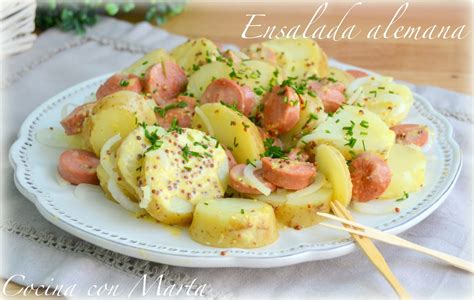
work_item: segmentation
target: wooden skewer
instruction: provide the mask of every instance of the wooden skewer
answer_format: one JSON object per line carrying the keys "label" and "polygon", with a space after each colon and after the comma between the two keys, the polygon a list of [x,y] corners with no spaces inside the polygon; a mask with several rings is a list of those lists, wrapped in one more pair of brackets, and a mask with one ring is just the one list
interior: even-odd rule
{"label": "wooden skewer", "polygon": [[[349,220],[329,214],[323,213],[317,213],[321,216],[338,221],[344,224],[345,227],[342,227],[324,223],[320,223],[320,225],[331,228],[348,232],[352,234],[352,236],[362,236],[370,238],[394,245],[414,250],[426,254],[444,261],[456,267],[469,272],[474,273],[474,265],[470,262],[439,251],[430,249],[408,241],[396,236]],[[354,228],[346,227],[348,226],[352,226]]]}
{"label": "wooden skewer", "polygon": [[[354,239],[370,260],[386,279],[401,299],[410,299],[410,296],[407,291],[406,291],[392,272],[389,267],[379,250],[375,246],[372,241],[357,234],[351,233],[351,234]],[[347,222],[349,220],[350,224],[353,219],[349,211],[341,204],[337,201],[332,201],[331,204],[332,211],[341,219],[345,221],[343,226],[350,226]],[[320,215],[326,217],[327,214],[321,213],[317,213]],[[350,229],[348,228],[339,227],[345,229]],[[323,225],[329,225],[328,223]],[[333,217],[332,215],[329,216]]]}

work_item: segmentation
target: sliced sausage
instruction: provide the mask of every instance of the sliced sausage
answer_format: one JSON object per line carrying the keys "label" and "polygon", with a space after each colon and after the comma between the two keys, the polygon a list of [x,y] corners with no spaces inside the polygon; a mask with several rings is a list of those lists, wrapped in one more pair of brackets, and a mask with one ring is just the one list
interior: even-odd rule
{"label": "sliced sausage", "polygon": [[[244,170],[246,166],[245,164],[238,164],[231,169],[229,175],[229,185],[235,190],[241,193],[248,194],[253,194],[258,195],[262,194],[261,192],[247,184],[244,180]],[[276,189],[275,185],[274,185],[267,181],[262,177],[262,171],[263,170],[259,169],[254,171],[255,176],[264,184],[273,191],[277,190]]]}
{"label": "sliced sausage", "polygon": [[426,126],[421,125],[417,124],[400,124],[395,126],[391,127],[391,130],[395,132],[396,136],[396,142],[402,144],[411,144],[416,145],[421,147],[425,145],[428,141],[429,137],[429,132]]}
{"label": "sliced sausage", "polygon": [[[171,125],[176,118],[177,125],[184,128],[190,128],[192,123],[192,118],[194,114],[194,110],[196,105],[196,100],[192,97],[191,97],[181,95],[176,98],[168,101],[164,106],[157,106],[160,108],[156,112],[157,122],[162,128],[168,129]],[[178,107],[183,104],[181,103],[186,103],[186,106],[182,107]]]}
{"label": "sliced sausage", "polygon": [[139,78],[132,74],[116,74],[107,79],[105,83],[100,86],[96,93],[96,99],[99,100],[109,95],[122,90],[132,91],[138,93],[142,92],[142,86]]}
{"label": "sliced sausage", "polygon": [[292,87],[285,86],[274,86],[270,92],[263,97],[262,102],[264,106],[263,111],[263,125],[266,130],[272,134],[279,135],[290,131],[297,123],[300,117],[300,99]]}
{"label": "sliced sausage", "polygon": [[255,98],[255,94],[246,86],[242,87],[236,82],[232,80],[225,78],[221,78],[215,80],[207,87],[202,96],[200,100],[201,104],[219,102],[223,102],[230,105],[235,105],[237,109],[245,115],[249,115],[252,111],[254,107],[256,102]]}
{"label": "sliced sausage", "polygon": [[64,152],[60,155],[58,167],[58,171],[61,177],[67,181],[73,184],[79,184],[83,183],[92,184],[100,184],[97,176],[96,169],[100,162],[99,158],[96,157],[94,153],[84,150],[76,149],[72,149]]}
{"label": "sliced sausage", "polygon": [[346,72],[353,76],[355,78],[357,78],[369,76],[368,73],[364,72],[365,71],[355,70],[346,70]]}
{"label": "sliced sausage", "polygon": [[144,79],[144,88],[147,93],[150,93],[155,102],[159,105],[169,100],[177,97],[179,93],[183,92],[185,89],[188,81],[184,70],[177,64],[172,61],[163,61],[160,63],[154,64],[146,71]]}
{"label": "sliced sausage", "polygon": [[291,160],[300,161],[305,162],[309,160],[310,158],[309,154],[302,149],[300,148],[296,148],[295,146],[288,154],[288,159]]}
{"label": "sliced sausage", "polygon": [[313,163],[291,160],[265,157],[261,160],[262,162],[263,178],[279,187],[290,190],[297,190],[305,188],[312,183],[316,174],[316,169]]}
{"label": "sliced sausage", "polygon": [[62,126],[65,130],[66,135],[73,135],[81,133],[83,124],[85,119],[89,116],[95,104],[94,102],[90,103],[86,103],[77,107],[68,115],[60,122]]}
{"label": "sliced sausage", "polygon": [[352,199],[356,201],[365,202],[379,197],[387,188],[391,180],[391,172],[387,162],[377,155],[369,152],[365,152],[357,156],[350,164],[349,169],[353,186],[352,195]]}
{"label": "sliced sausage", "polygon": [[330,83],[325,85],[318,81],[310,81],[308,84],[308,88],[312,91],[316,93],[323,103],[325,112],[332,113],[336,111],[346,100],[344,95],[345,87],[343,84],[338,82],[334,83]]}

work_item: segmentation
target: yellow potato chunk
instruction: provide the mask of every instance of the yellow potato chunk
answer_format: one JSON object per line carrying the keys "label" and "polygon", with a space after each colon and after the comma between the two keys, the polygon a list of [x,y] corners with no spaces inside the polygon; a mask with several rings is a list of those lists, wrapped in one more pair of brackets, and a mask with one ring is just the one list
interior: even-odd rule
{"label": "yellow potato chunk", "polygon": [[330,77],[337,81],[342,83],[347,86],[348,85],[355,79],[352,75],[343,70],[333,67],[329,67],[329,77]]}
{"label": "yellow potato chunk", "polygon": [[288,199],[288,195],[295,192],[291,192],[284,190],[280,190],[267,196],[262,195],[256,196],[254,198],[269,204],[274,208],[275,214],[278,221],[286,226],[297,229],[309,227],[319,223],[324,219],[317,215],[317,212],[329,212],[330,208],[330,202],[332,198],[332,188],[321,187],[321,188],[314,192],[308,194],[301,197]]}
{"label": "yellow potato chunk", "polygon": [[192,223],[189,229],[189,232],[192,239],[198,242],[209,246],[227,248],[231,247],[244,248],[253,248],[262,247],[270,244],[277,240],[278,236],[277,224],[274,212],[271,206],[260,201],[247,199],[228,198],[226,199],[207,200],[199,203],[195,209]]}
{"label": "yellow potato chunk", "polygon": [[288,132],[280,136],[280,140],[285,144],[285,148],[290,148],[294,147],[297,143],[304,135],[308,134],[314,130],[317,126],[325,121],[328,115],[324,111],[324,106],[321,100],[317,96],[313,96],[308,94],[301,95],[304,101],[304,105],[301,107],[300,114],[300,118],[294,127]]}
{"label": "yellow potato chunk", "polygon": [[265,151],[262,139],[256,126],[245,116],[239,112],[219,103],[208,103],[197,108],[193,118],[192,127],[206,132],[217,139],[219,142],[231,150],[237,162],[244,163],[260,159],[260,154]]}
{"label": "yellow potato chunk", "polygon": [[161,137],[166,134],[166,130],[157,126],[140,126],[134,130],[124,139],[122,141],[116,152],[117,156],[117,166],[119,173],[127,184],[131,187],[134,197],[138,199],[138,180],[140,176],[143,163],[143,159],[146,151],[150,148],[151,144],[145,134],[145,127],[147,132],[153,136]]}
{"label": "yellow potato chunk", "polygon": [[407,86],[393,82],[393,78],[378,76],[373,76],[355,79],[348,87],[346,91],[348,98],[348,103],[355,105],[363,106],[375,113],[390,127],[396,125],[406,118],[414,101],[412,92],[410,90]]}
{"label": "yellow potato chunk", "polygon": [[[297,77],[301,79],[312,75],[316,75],[320,77],[326,77],[329,73],[329,69],[326,55],[316,42],[311,39],[306,39],[302,38],[296,39],[280,38],[282,39],[275,39],[252,45],[247,49],[243,51],[248,53],[250,57],[260,57],[264,51],[263,49],[270,48],[274,53],[277,64],[281,67],[284,73],[285,77]],[[255,53],[258,55],[253,55]]]}
{"label": "yellow potato chunk", "polygon": [[329,145],[321,144],[315,150],[315,155],[318,171],[325,175],[326,179],[332,184],[333,191],[331,200],[338,201],[345,206],[349,205],[352,195],[352,184],[349,169],[343,156],[336,148]]}
{"label": "yellow potato chunk", "polygon": [[140,122],[144,122],[148,124],[152,124],[156,122],[156,118],[152,108],[141,95],[127,91],[121,91],[102,98],[94,107],[92,113],[84,122],[82,135],[87,146],[98,156],[103,145],[107,140],[118,133],[123,137],[127,136],[130,132],[136,128]]}
{"label": "yellow potato chunk", "polygon": [[194,73],[197,67],[202,66],[208,63],[216,61],[216,57],[219,57],[220,55],[218,48],[213,42],[205,38],[198,38],[196,39],[191,39],[172,50],[171,55],[176,61],[184,70],[187,75],[189,76]]}
{"label": "yellow potato chunk", "polygon": [[212,63],[204,65],[190,76],[187,87],[187,93],[192,96],[200,99],[202,95],[206,89],[208,85],[216,79],[223,78],[230,78],[230,74],[233,69],[226,64],[222,62],[217,61]]}
{"label": "yellow potato chunk", "polygon": [[392,173],[391,181],[388,187],[385,191],[379,198],[382,199],[390,199],[403,197],[405,193],[409,193],[418,191],[423,187],[425,179],[425,173],[427,161],[423,153],[419,147],[410,145],[395,144],[390,151],[387,162]]}
{"label": "yellow potato chunk", "polygon": [[143,79],[148,68],[149,68],[155,64],[161,63],[165,61],[173,60],[169,54],[163,49],[158,49],[146,54],[131,65],[127,68],[123,70],[123,73],[129,74],[133,74]]}
{"label": "yellow potato chunk", "polygon": [[321,188],[318,192],[296,199],[287,200],[284,205],[275,208],[275,214],[278,220],[284,224],[295,229],[299,229],[312,226],[321,222],[324,219],[317,214],[317,212],[329,212],[330,208],[330,203],[332,195],[332,189],[328,188]]}
{"label": "yellow potato chunk", "polygon": [[220,146],[216,146],[216,141],[200,131],[192,129],[183,129],[179,132],[173,131],[163,136],[160,140],[162,144],[158,149],[147,152],[144,159],[140,181],[140,207],[145,208],[152,217],[161,222],[170,225],[187,223],[191,222],[194,206],[202,200],[222,197],[227,187],[228,161],[224,149]]}
{"label": "yellow potato chunk", "polygon": [[337,148],[347,160],[351,159],[358,154],[365,152],[372,152],[377,153],[385,158],[395,141],[395,133],[382,121],[378,115],[364,108],[347,105],[342,107],[335,113],[319,126],[310,134],[303,137],[302,142],[306,143],[313,142],[317,145],[322,144],[328,144]]}

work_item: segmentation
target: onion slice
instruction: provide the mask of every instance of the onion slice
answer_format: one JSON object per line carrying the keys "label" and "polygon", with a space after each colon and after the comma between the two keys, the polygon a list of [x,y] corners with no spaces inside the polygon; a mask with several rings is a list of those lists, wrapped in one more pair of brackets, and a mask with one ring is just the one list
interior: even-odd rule
{"label": "onion slice", "polygon": [[115,180],[117,176],[115,172],[113,170],[113,165],[111,161],[112,155],[112,153],[108,154],[110,150],[121,138],[120,134],[117,134],[112,137],[106,141],[106,142],[102,147],[101,151],[100,152],[100,163],[108,175]]}
{"label": "onion slice", "polygon": [[124,194],[116,182],[115,179],[112,178],[108,180],[107,186],[112,196],[118,203],[120,205],[126,209],[130,211],[136,213],[141,212],[144,210],[135,202],[134,202],[128,197]]}
{"label": "onion slice", "polygon": [[254,171],[258,168],[261,168],[261,161],[256,162],[257,168],[251,165],[252,164],[247,164],[247,165],[244,169],[244,179],[247,184],[256,189],[264,195],[267,196],[271,194],[271,189],[269,188],[263,183],[255,176]]}
{"label": "onion slice", "polygon": [[311,194],[316,192],[322,187],[326,180],[324,175],[320,173],[318,173],[316,177],[314,182],[310,185],[300,190],[293,192],[287,194],[287,199],[290,200],[295,200]]}
{"label": "onion slice", "polygon": [[195,113],[200,117],[204,124],[209,135],[214,136],[214,131],[212,126],[208,118],[207,117],[199,107],[195,107]]}
{"label": "onion slice", "polygon": [[36,140],[40,143],[46,146],[57,148],[82,148],[82,143],[81,139],[79,135],[73,135],[69,136],[65,134],[64,130],[61,128],[55,128],[51,127],[49,128],[45,128],[38,130],[35,136]]}

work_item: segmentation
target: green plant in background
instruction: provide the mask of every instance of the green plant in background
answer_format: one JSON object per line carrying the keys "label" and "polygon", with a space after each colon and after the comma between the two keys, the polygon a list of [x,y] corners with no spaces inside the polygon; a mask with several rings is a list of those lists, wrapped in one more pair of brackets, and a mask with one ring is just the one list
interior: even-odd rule
{"label": "green plant in background", "polygon": [[53,0],[43,1],[38,3],[35,20],[36,26],[39,30],[45,30],[52,27],[57,27],[64,31],[74,31],[79,34],[85,34],[87,26],[93,26],[101,15],[115,16],[119,14],[128,14],[140,7],[145,12],[144,19],[152,23],[159,25],[163,24],[169,17],[174,16],[182,12],[186,1],[168,1],[164,0],[140,1],[127,0],[123,1],[82,0],[69,1]]}

